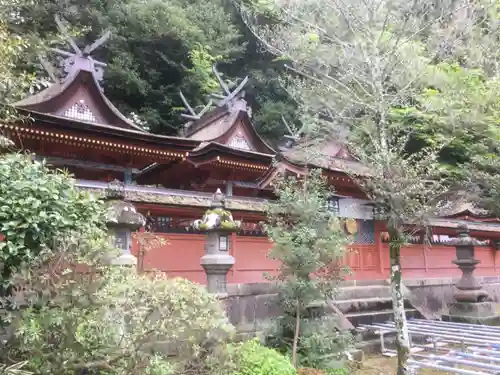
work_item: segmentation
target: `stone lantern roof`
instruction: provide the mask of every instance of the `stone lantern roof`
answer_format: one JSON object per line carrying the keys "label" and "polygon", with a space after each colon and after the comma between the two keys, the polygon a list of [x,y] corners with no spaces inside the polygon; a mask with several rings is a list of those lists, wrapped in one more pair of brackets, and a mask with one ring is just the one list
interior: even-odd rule
{"label": "stone lantern roof", "polygon": [[109,204],[106,215],[106,225],[109,227],[115,227],[128,228],[131,230],[136,230],[142,227],[146,224],[146,219],[142,214],[137,212],[135,206],[131,203],[124,201],[110,201]]}
{"label": "stone lantern roof", "polygon": [[192,227],[196,230],[207,232],[212,231],[217,231],[238,232],[241,226],[241,221],[235,221],[232,216],[231,212],[225,209],[225,197],[219,189],[215,192],[211,205],[211,208],[205,212],[201,220],[195,220]]}

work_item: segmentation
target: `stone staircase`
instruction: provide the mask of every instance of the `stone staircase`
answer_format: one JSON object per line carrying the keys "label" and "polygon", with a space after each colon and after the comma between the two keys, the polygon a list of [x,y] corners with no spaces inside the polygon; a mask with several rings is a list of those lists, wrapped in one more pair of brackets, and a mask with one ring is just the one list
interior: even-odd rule
{"label": "stone staircase", "polygon": [[[389,283],[386,281],[372,281],[368,283],[359,285],[350,285],[340,288],[338,296],[332,303],[332,307],[338,312],[342,313],[342,322],[344,329],[350,329],[354,334],[358,342],[356,346],[365,352],[375,351],[380,348],[380,340],[379,336],[367,331],[360,333],[355,330],[363,324],[369,325],[375,323],[383,323],[387,321],[393,320],[393,314],[391,292]],[[405,296],[405,311],[408,319],[415,318],[427,318],[432,319],[428,312],[421,307],[415,306],[412,302],[411,292],[405,287],[403,293]],[[386,334],[387,342],[393,339],[394,335]]]}

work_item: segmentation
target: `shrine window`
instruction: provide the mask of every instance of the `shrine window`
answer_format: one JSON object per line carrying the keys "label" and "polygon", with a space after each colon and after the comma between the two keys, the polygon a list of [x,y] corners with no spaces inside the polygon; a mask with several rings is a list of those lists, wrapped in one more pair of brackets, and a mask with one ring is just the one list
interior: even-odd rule
{"label": "shrine window", "polygon": [[358,231],[355,236],[354,243],[359,244],[376,244],[375,227],[375,222],[372,220],[365,220],[359,219],[357,221],[358,227]]}
{"label": "shrine window", "polygon": [[226,235],[223,235],[219,236],[219,251],[228,251],[228,236]]}
{"label": "shrine window", "polygon": [[172,225],[172,219],[171,217],[163,216],[159,216],[156,218],[156,222],[157,232],[168,232]]}
{"label": "shrine window", "polygon": [[130,243],[130,231],[126,230],[116,230],[115,232],[114,243],[115,247],[124,251],[124,252],[128,252],[129,251]]}
{"label": "shrine window", "polygon": [[337,216],[339,215],[340,208],[339,207],[339,198],[335,197],[330,197],[327,201],[327,210]]}

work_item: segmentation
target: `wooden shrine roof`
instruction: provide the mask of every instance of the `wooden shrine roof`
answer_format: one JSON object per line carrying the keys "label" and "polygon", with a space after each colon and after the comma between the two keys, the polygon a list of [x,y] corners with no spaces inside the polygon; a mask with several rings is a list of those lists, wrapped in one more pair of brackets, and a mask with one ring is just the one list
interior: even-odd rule
{"label": "wooden shrine roof", "polygon": [[184,136],[190,139],[197,140],[204,142],[213,142],[226,145],[231,148],[271,155],[275,155],[276,151],[258,134],[253,125],[248,114],[246,101],[242,98],[235,98],[232,102],[225,104],[210,111],[205,114],[199,119],[189,123],[183,132]]}
{"label": "wooden shrine roof", "polygon": [[69,118],[83,123],[87,123],[143,132],[146,132],[143,129],[126,118],[106,97],[101,89],[95,76],[91,71],[79,69],[62,81],[53,83],[50,87],[38,93],[13,104],[17,108],[44,114],[58,118]]}
{"label": "wooden shrine roof", "polygon": [[0,125],[10,132],[17,131],[20,136],[33,141],[47,141],[64,144],[74,148],[89,147],[99,150],[105,149],[122,153],[134,152],[151,158],[151,162],[163,162],[166,157],[184,159],[196,166],[208,163],[252,170],[264,174],[257,186],[264,180],[268,181],[275,177],[275,160],[282,161],[280,169],[301,170],[307,164],[335,172],[363,175],[368,173],[368,169],[352,159],[338,143],[330,140],[318,148],[318,156],[310,163],[307,153],[300,145],[277,153],[257,132],[252,123],[243,90],[247,77],[234,89],[230,89],[214,66],[213,70],[223,90],[215,107],[207,106],[197,115],[181,94],[181,96],[191,114],[185,116],[191,120],[184,129],[183,136],[175,137],[149,133],[122,114],[106,97],[100,85],[105,64],[93,60],[89,54],[107,39],[104,37],[82,50],[69,38],[73,52],[55,50],[63,56],[63,72],[60,76],[50,75],[55,82],[47,89],[13,104],[32,118],[33,124]]}
{"label": "wooden shrine roof", "polygon": [[52,129],[60,129],[64,131],[72,130],[82,134],[91,134],[103,136],[109,136],[116,139],[129,140],[136,142],[145,142],[159,146],[173,146],[187,152],[198,146],[200,142],[185,138],[172,136],[168,136],[151,133],[140,130],[121,128],[110,125],[98,123],[91,123],[61,116],[43,113],[31,110],[20,110],[30,116],[33,124],[28,124],[24,127],[30,128],[33,125],[39,124]]}
{"label": "wooden shrine roof", "polygon": [[309,147],[298,145],[282,152],[283,157],[289,162],[298,165],[311,165],[315,167],[335,172],[340,172],[352,175],[365,176],[369,176],[369,168],[358,161],[354,160],[349,154],[345,147],[334,139],[329,139]]}

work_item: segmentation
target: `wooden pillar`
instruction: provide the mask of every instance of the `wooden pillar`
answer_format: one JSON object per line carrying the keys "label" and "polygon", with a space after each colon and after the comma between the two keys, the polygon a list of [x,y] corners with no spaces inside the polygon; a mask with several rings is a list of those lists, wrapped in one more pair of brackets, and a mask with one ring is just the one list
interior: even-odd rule
{"label": "wooden pillar", "polygon": [[132,170],[129,168],[127,168],[124,172],[124,183],[127,184],[131,184],[132,182]]}
{"label": "wooden pillar", "polygon": [[382,227],[380,222],[376,220],[375,225],[375,234],[376,246],[378,254],[379,260],[379,271],[381,275],[385,277],[384,260],[383,247],[383,243],[381,237],[381,229]]}
{"label": "wooden pillar", "polygon": [[227,181],[226,184],[226,191],[225,195],[228,196],[232,196],[233,194],[233,183],[231,181]]}
{"label": "wooden pillar", "polygon": [[423,259],[424,263],[425,273],[428,273],[428,269],[427,254],[427,246],[425,242],[425,240],[423,244],[422,243],[423,255]]}
{"label": "wooden pillar", "polygon": [[231,273],[233,277],[233,279],[236,271],[236,263],[237,259],[236,255],[237,239],[237,234],[233,232],[232,234],[231,232],[231,240],[230,255],[232,255],[235,260],[235,264],[231,269]]}

